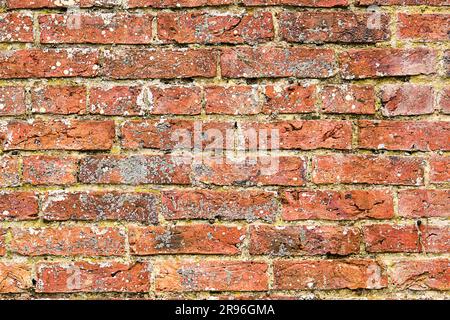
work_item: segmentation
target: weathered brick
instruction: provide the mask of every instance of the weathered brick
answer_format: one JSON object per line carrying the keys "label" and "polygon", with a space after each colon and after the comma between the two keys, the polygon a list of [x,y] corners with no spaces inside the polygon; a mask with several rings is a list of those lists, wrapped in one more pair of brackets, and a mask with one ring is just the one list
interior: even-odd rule
{"label": "weathered brick", "polygon": [[218,86],[210,86],[205,88],[205,98],[206,104],[205,108],[207,114],[218,114],[241,115],[249,115],[261,113],[261,104],[258,97],[258,90],[256,86],[232,86],[228,87]]}
{"label": "weathered brick", "polygon": [[183,115],[193,115],[200,114],[202,106],[202,100],[200,87],[176,86],[159,87],[137,86],[114,86],[112,87],[95,87],[90,89],[90,98],[89,111],[94,114],[109,115],[131,116],[151,114],[160,115],[168,114]]}
{"label": "weathered brick", "polygon": [[216,76],[216,63],[217,55],[214,49],[156,49],[124,49],[106,50],[102,73],[106,78],[118,79],[176,78],[204,77],[208,78]]}
{"label": "weathered brick", "polygon": [[[241,124],[239,128],[242,129],[242,139],[245,139],[245,146],[251,149],[255,144],[262,149],[266,144],[268,149],[277,149],[276,143],[279,142],[279,149],[303,149],[307,150],[312,149],[330,148],[337,149],[351,149],[352,134],[351,123],[347,121],[321,120],[306,120],[302,121],[298,120],[296,121],[284,121],[268,123],[258,122],[245,122]],[[267,132],[267,142],[260,138],[255,142],[253,136],[254,132],[261,133]]]}
{"label": "weathered brick", "polygon": [[242,220],[253,221],[259,219],[269,221],[273,221],[278,210],[274,193],[261,191],[219,191],[197,190],[170,190],[162,192],[162,212],[166,220],[189,219],[207,219]]}
{"label": "weathered brick", "polygon": [[93,77],[97,75],[99,67],[99,55],[97,50],[93,49],[24,49],[20,50],[0,51],[0,79],[23,78],[49,78],[72,77]]}
{"label": "weathered brick", "polygon": [[426,190],[402,190],[398,192],[399,202],[399,215],[405,217],[417,218],[420,217],[450,217],[450,190]]}
{"label": "weathered brick", "polygon": [[445,114],[450,114],[450,86],[448,86],[444,88],[443,89],[440,96],[440,100],[439,102],[441,111]]}
{"label": "weathered brick", "polygon": [[297,290],[320,289],[326,290],[335,289],[380,289],[386,287],[388,280],[383,266],[373,260],[352,259],[346,260],[309,260],[297,261],[293,260],[285,261],[275,261],[273,266],[274,270],[274,288],[284,290]]}
{"label": "weathered brick", "polygon": [[112,184],[126,184],[133,185],[154,183],[155,184],[190,184],[191,163],[192,159],[189,157],[174,157],[167,155],[163,156],[159,155],[110,156],[106,155],[84,157],[80,163],[79,180],[83,183]]}
{"label": "weathered brick", "polygon": [[194,183],[202,183],[216,185],[237,185],[242,186],[265,185],[278,185],[297,186],[305,184],[305,178],[306,164],[304,159],[300,157],[280,156],[260,156],[239,158],[235,159],[229,156],[221,157],[218,156],[205,158],[202,163],[194,163],[193,170],[193,177]]}
{"label": "weathered brick", "polygon": [[4,150],[105,150],[111,149],[115,135],[115,126],[113,121],[100,121],[82,120],[66,119],[64,120],[36,120],[28,121],[12,120],[6,125],[7,136],[3,143]]}
{"label": "weathered brick", "polygon": [[69,1],[53,0],[29,0],[25,1],[21,0],[6,0],[8,8],[28,8],[32,9],[41,8],[59,8],[70,7],[68,8],[77,7],[86,8],[95,6],[96,7],[110,7],[117,6],[123,2],[120,0],[73,0]]}
{"label": "weathered brick", "polygon": [[274,28],[271,13],[257,11],[252,14],[244,14],[238,15],[209,13],[205,11],[197,12],[173,12],[161,13],[157,15],[158,27],[158,38],[164,42],[187,43],[224,43],[239,44],[248,43],[252,44],[271,40],[274,36]]}
{"label": "weathered brick", "polygon": [[430,166],[430,182],[433,183],[443,183],[450,182],[450,157],[446,156],[432,156],[429,162]]}
{"label": "weathered brick", "polygon": [[289,48],[265,47],[252,48],[248,47],[239,47],[222,49],[220,61],[222,76],[226,78],[249,78],[272,77],[287,77],[310,78],[326,78],[333,75],[335,66],[334,51],[331,49],[319,49],[299,48],[295,47]]}
{"label": "weathered brick", "polygon": [[449,36],[448,31],[450,28],[450,14],[414,14],[400,13],[397,15],[398,21],[398,35],[400,39],[407,39],[421,41],[449,41]]}
{"label": "weathered brick", "polygon": [[17,86],[0,86],[0,116],[8,116],[21,115],[25,113],[26,111],[25,92],[23,87]]}
{"label": "weathered brick", "polygon": [[234,123],[230,122],[224,122],[210,121],[206,122],[175,119],[168,120],[126,121],[121,128],[122,142],[123,147],[128,149],[147,148],[153,148],[165,150],[178,149],[192,149],[195,143],[200,141],[203,148],[208,149],[215,147],[223,149],[227,147],[225,138],[221,141],[216,141],[216,136],[219,132],[221,137],[226,137],[227,131],[232,133],[234,130]]}
{"label": "weathered brick", "polygon": [[327,183],[354,183],[408,185],[423,185],[424,167],[423,158],[413,158],[393,156],[357,155],[350,155],[336,154],[332,155],[315,156],[313,159],[313,182],[320,184]]}
{"label": "weathered brick", "polygon": [[128,7],[131,8],[145,7],[164,8],[192,7],[209,6],[218,6],[222,5],[231,4],[235,2],[235,0],[128,0]]}
{"label": "weathered brick", "polygon": [[409,289],[412,290],[450,290],[450,261],[447,259],[406,260],[394,260],[388,270],[390,281],[395,287],[401,290]]}
{"label": "weathered brick", "polygon": [[393,84],[381,87],[380,95],[382,106],[381,110],[384,116],[412,115],[429,114],[434,112],[435,107],[434,102],[434,90],[431,86],[410,84],[398,85]]}
{"label": "weathered brick", "polygon": [[0,297],[34,299],[129,299],[308,299],[335,298],[382,299],[443,298],[449,289],[449,192],[450,172],[447,116],[450,112],[450,60],[447,0],[0,0]]}
{"label": "weathered brick", "polygon": [[17,157],[11,156],[0,156],[0,187],[7,187],[16,186],[20,184],[19,168],[19,161]]}
{"label": "weathered brick", "polygon": [[355,254],[359,252],[360,242],[360,238],[359,229],[350,227],[326,226],[279,226],[257,225],[250,227],[250,245],[249,250],[251,255],[272,255],[281,256],[304,255],[323,255],[327,254],[338,255],[344,255]]}
{"label": "weathered brick", "polygon": [[380,27],[371,24],[372,14],[368,13],[359,13],[336,11],[338,12],[294,12],[284,11],[279,16],[280,31],[282,39],[290,42],[313,43],[324,43],[328,42],[347,43],[369,43],[385,41],[390,38],[389,25],[390,20],[388,14],[380,13],[379,18]]}
{"label": "weathered brick", "polygon": [[450,77],[450,50],[446,50],[445,52],[444,50],[443,66],[444,64],[444,74],[445,76]]}
{"label": "weathered brick", "polygon": [[410,225],[400,225],[379,224],[375,225],[368,225],[363,228],[365,246],[367,252],[420,252],[443,253],[448,251],[450,244],[450,238],[449,227],[445,226],[421,225],[422,226]]}
{"label": "weathered brick", "polygon": [[23,182],[35,185],[69,185],[77,182],[78,159],[70,157],[46,156],[28,156],[23,159]]}
{"label": "weathered brick", "polygon": [[60,221],[67,220],[99,221],[106,220],[121,220],[154,224],[158,222],[158,199],[157,195],[152,193],[132,192],[104,191],[75,192],[55,191],[44,194],[42,202],[42,214],[44,219]]}
{"label": "weathered brick", "polygon": [[430,49],[421,47],[423,48],[402,49],[392,48],[352,49],[343,52],[340,56],[341,74],[345,79],[364,78],[371,78],[391,76],[406,76],[426,74],[433,74],[436,70],[436,52]]}
{"label": "weathered brick", "polygon": [[339,114],[343,113],[354,114],[375,114],[375,94],[373,86],[347,85],[327,85],[321,89],[319,94],[322,103],[321,110],[324,113],[334,113]]}
{"label": "weathered brick", "polygon": [[315,95],[316,89],[316,85],[293,85],[283,86],[275,84],[277,85],[266,85],[263,90],[264,99],[262,109],[263,113],[270,114],[310,113],[315,111],[315,105],[316,99]]}
{"label": "weathered brick", "polygon": [[232,261],[208,261],[202,260],[199,262],[188,260],[174,261],[169,260],[158,263],[158,272],[156,276],[156,289],[160,291],[170,291],[174,292],[187,291],[264,291],[268,289],[267,264],[262,262]]}
{"label": "weathered brick", "polygon": [[37,265],[37,282],[36,291],[41,293],[88,292],[140,292],[145,293],[150,290],[151,282],[151,267],[148,263],[142,262],[130,263],[108,262],[96,263],[80,261],[71,263],[41,263]]}
{"label": "weathered brick", "polygon": [[24,292],[32,286],[31,267],[25,263],[17,263],[12,261],[10,262],[0,262],[0,293],[20,293]]}
{"label": "weathered brick", "polygon": [[79,255],[94,256],[119,256],[125,254],[125,236],[123,231],[117,228],[77,227],[60,227],[58,228],[15,228],[11,229],[12,235],[12,239],[10,243],[10,250],[21,255],[34,256],[48,255],[69,256]]}
{"label": "weathered brick", "polygon": [[12,13],[4,13],[0,14],[0,42],[33,42],[33,19],[31,14],[29,14],[10,12]]}
{"label": "weathered brick", "polygon": [[81,86],[40,86],[34,88],[31,90],[32,110],[33,113],[39,113],[60,114],[64,115],[73,114],[84,114],[86,110],[87,91],[85,87]]}
{"label": "weathered brick", "polygon": [[23,191],[0,191],[0,220],[25,220],[36,219],[38,215],[39,209],[38,200],[37,195],[32,192]]}
{"label": "weathered brick", "polygon": [[392,193],[388,190],[360,190],[338,191],[287,190],[282,193],[282,215],[283,219],[288,221],[297,220],[317,219],[334,220],[350,220],[365,219],[369,218],[374,219],[388,219],[394,217],[394,211]]}
{"label": "weathered brick", "polygon": [[167,227],[131,227],[129,230],[129,240],[131,253],[135,255],[177,254],[213,254],[236,255],[240,253],[240,247],[245,237],[245,229],[240,227],[212,226],[204,224]]}
{"label": "weathered brick", "polygon": [[57,14],[43,15],[39,16],[40,31],[40,39],[41,43],[79,43],[112,44],[146,44],[151,42],[152,38],[152,24],[153,16],[150,14],[140,14],[108,13],[95,14],[79,13],[70,13],[68,14]]}
{"label": "weathered brick", "polygon": [[400,150],[407,150],[434,151],[441,150],[445,151],[450,150],[450,123],[447,121],[378,121],[362,120],[358,122],[359,132],[358,144],[360,148],[373,149]]}

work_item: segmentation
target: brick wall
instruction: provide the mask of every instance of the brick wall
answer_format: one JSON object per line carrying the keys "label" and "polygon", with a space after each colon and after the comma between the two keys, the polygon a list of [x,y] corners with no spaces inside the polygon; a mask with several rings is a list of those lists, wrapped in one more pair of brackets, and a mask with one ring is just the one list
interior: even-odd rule
{"label": "brick wall", "polygon": [[0,0],[0,298],[8,298],[258,298],[444,298],[450,287],[449,249],[450,183],[450,48],[449,44],[450,8],[447,0]]}

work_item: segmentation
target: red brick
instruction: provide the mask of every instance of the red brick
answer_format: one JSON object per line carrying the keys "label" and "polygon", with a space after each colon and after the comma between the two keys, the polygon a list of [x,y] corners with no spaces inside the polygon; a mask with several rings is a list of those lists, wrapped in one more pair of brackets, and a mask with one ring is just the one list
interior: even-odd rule
{"label": "red brick", "polygon": [[296,6],[319,7],[327,7],[344,6],[348,5],[348,0],[242,0],[244,4],[249,6],[270,5],[283,5]]}
{"label": "red brick", "polygon": [[263,92],[264,97],[262,109],[263,113],[270,114],[310,113],[315,111],[315,99],[316,85],[308,85],[291,85],[287,86],[275,85],[265,85]]}
{"label": "red brick", "polygon": [[[227,147],[225,146],[227,130],[232,133],[234,129],[234,123],[230,122],[220,122],[214,121],[204,122],[188,120],[172,119],[170,120],[146,120],[142,121],[138,120],[125,122],[121,128],[122,142],[123,147],[128,149],[149,148],[153,148],[165,150],[178,149],[192,149],[197,141],[201,141],[202,146],[209,149],[213,147],[223,149]],[[215,141],[216,136],[219,132],[223,141]]]}
{"label": "red brick", "polygon": [[210,78],[216,76],[216,63],[217,55],[214,49],[161,49],[118,49],[106,51],[102,72],[105,77],[115,79],[136,79],[159,78],[179,78],[202,77]]}
{"label": "red brick", "polygon": [[261,104],[258,95],[258,90],[256,86],[232,86],[228,87],[218,86],[210,86],[205,88],[206,114],[218,114],[241,115],[251,115],[261,113]]}
{"label": "red brick", "polygon": [[24,263],[8,262],[0,262],[0,293],[22,293],[27,291],[32,285],[32,281],[31,270],[30,266]]}
{"label": "red brick", "polygon": [[143,7],[166,8],[190,7],[211,6],[217,6],[229,4],[233,4],[236,0],[128,0],[128,7],[131,8]]}
{"label": "red brick", "polygon": [[40,39],[41,43],[83,43],[106,44],[146,44],[151,42],[152,38],[152,24],[153,16],[150,14],[140,14],[108,13],[95,14],[81,13],[71,13],[67,14],[52,14],[39,16],[40,31]]}
{"label": "red brick", "polygon": [[282,215],[283,219],[288,221],[297,220],[321,219],[326,220],[354,220],[371,218],[372,219],[388,219],[394,216],[393,200],[391,192],[387,190],[375,190],[323,191],[295,190],[287,190],[282,193]]}
{"label": "red brick", "polygon": [[35,185],[69,185],[77,182],[78,159],[70,157],[46,156],[28,156],[23,159],[23,179],[25,183],[29,183]]}
{"label": "red brick", "polygon": [[48,78],[71,77],[92,77],[97,75],[99,67],[99,55],[97,50],[93,49],[22,49],[22,50],[0,51],[0,79],[21,78]]}
{"label": "red brick", "polygon": [[82,159],[80,165],[79,180],[83,183],[112,184],[127,184],[131,185],[146,184],[190,184],[191,158],[179,158],[166,155],[154,155],[112,156],[104,155],[102,156],[92,156]]}
{"label": "red brick", "polygon": [[390,76],[407,76],[425,74],[433,74],[436,70],[436,52],[427,48],[400,49],[394,48],[374,48],[372,49],[351,49],[345,52],[340,55],[341,74],[345,79],[364,78],[372,78]]}
{"label": "red brick", "polygon": [[10,243],[10,250],[18,254],[32,256],[48,255],[69,256],[81,255],[92,256],[119,256],[125,254],[125,236],[122,230],[115,228],[79,227],[60,227],[58,228],[14,228],[11,230],[12,234],[12,239]]}
{"label": "red brick", "polygon": [[435,107],[434,104],[434,91],[431,86],[410,84],[398,85],[393,84],[391,85],[386,85],[381,88],[380,95],[382,106],[381,110],[384,116],[412,115],[429,114],[434,112]]}
{"label": "red brick", "polygon": [[115,126],[113,121],[102,121],[80,120],[67,119],[63,120],[50,120],[46,121],[40,120],[24,121],[14,120],[9,122],[6,127],[8,135],[3,144],[5,150],[107,150],[111,149],[115,135]]}
{"label": "red brick", "polygon": [[347,260],[309,260],[297,261],[293,260],[283,261],[275,261],[273,266],[274,270],[274,288],[280,290],[300,290],[321,289],[325,290],[336,289],[380,289],[386,287],[388,280],[383,266],[373,260],[353,259]]}
{"label": "red brick", "polygon": [[253,44],[272,40],[274,36],[274,28],[272,18],[272,13],[257,11],[252,14],[242,14],[238,15],[230,14],[219,14],[209,13],[205,11],[198,11],[196,12],[175,12],[161,13],[157,15],[158,27],[158,38],[164,42],[187,43],[224,43],[239,44],[248,43]]}
{"label": "red brick", "polygon": [[23,87],[15,86],[2,86],[0,89],[0,116],[4,116],[23,115],[26,111],[25,92]]}
{"label": "red brick", "polygon": [[39,8],[59,8],[70,7],[68,8],[79,7],[84,8],[96,6],[97,7],[111,7],[115,6],[121,2],[117,0],[76,0],[72,1],[50,0],[26,0],[28,1],[20,0],[6,0],[8,8],[28,8],[32,9]]}
{"label": "red brick", "polygon": [[42,206],[43,218],[46,220],[54,220],[58,221],[69,220],[95,221],[110,220],[121,220],[148,223],[158,223],[158,198],[156,194],[150,193],[133,192],[103,191],[75,192],[56,191],[45,194],[42,201]]}
{"label": "red brick", "polygon": [[177,254],[214,254],[235,255],[240,254],[240,247],[245,237],[245,230],[240,227],[214,226],[203,224],[191,225],[167,227],[133,227],[129,228],[129,240],[131,253],[135,255]]}
{"label": "red brick", "polygon": [[399,215],[405,217],[417,218],[420,217],[450,217],[450,190],[401,190],[398,195],[399,197]]}
{"label": "red brick", "polygon": [[424,167],[423,158],[413,158],[393,156],[357,155],[350,155],[337,154],[331,155],[316,156],[313,160],[313,182],[320,184],[327,183],[345,183],[391,184],[404,185],[423,185]]}
{"label": "red brick", "polygon": [[0,220],[25,220],[36,219],[39,211],[38,198],[33,192],[19,191],[0,191]]}
{"label": "red brick", "polygon": [[162,212],[166,220],[189,219],[205,219],[242,220],[253,221],[258,219],[262,219],[268,221],[273,221],[278,210],[277,204],[275,200],[275,194],[270,192],[256,191],[220,191],[198,190],[169,190],[162,192]]}
{"label": "red brick", "polygon": [[[251,148],[257,142],[260,149],[266,144],[268,149],[277,149],[275,144],[279,139],[279,149],[301,149],[305,150],[326,148],[341,149],[351,149],[352,132],[351,123],[347,121],[321,120],[298,120],[296,121],[284,121],[268,123],[256,122],[245,122],[241,124],[242,134],[242,139],[245,139],[246,146]],[[267,143],[260,138],[256,141],[252,138],[253,132],[260,133],[267,132]]]}
{"label": "red brick", "polygon": [[151,268],[148,263],[142,262],[129,263],[109,262],[95,263],[80,261],[81,262],[63,263],[41,263],[37,265],[37,282],[36,291],[41,293],[88,292],[139,292],[146,293],[150,290],[151,280]]}
{"label": "red brick", "polygon": [[[400,225],[379,224],[375,225],[368,225],[363,228],[364,240],[367,252],[375,253],[380,252],[417,252],[440,253],[444,253],[449,250],[450,242],[450,233],[449,227],[443,226],[426,226],[422,225],[418,227],[415,225]],[[419,228],[420,230],[420,237],[419,234]]]}
{"label": "red brick", "polygon": [[[19,169],[19,161],[17,157],[11,156],[0,156],[0,187],[9,187],[16,186],[20,184]],[[1,134],[0,137],[1,139]]]}
{"label": "red brick", "polygon": [[158,263],[158,272],[156,276],[156,290],[161,291],[181,292],[184,291],[264,291],[268,289],[268,280],[267,271],[268,267],[266,263],[258,262],[230,261],[208,261],[202,260],[198,262],[190,260],[173,261],[168,260]]}
{"label": "red brick", "polygon": [[321,102],[322,100],[321,111],[324,113],[334,113],[339,114],[343,113],[354,114],[375,114],[375,94],[373,86],[347,85],[327,85],[320,90]]}
{"label": "red brick", "polygon": [[358,121],[359,131],[359,138],[358,143],[360,148],[371,149],[402,150],[416,150],[425,151],[450,150],[450,123],[446,121],[383,121],[377,120],[373,121],[365,120]]}
{"label": "red brick", "polygon": [[450,182],[450,157],[442,156],[433,156],[430,160],[429,162],[430,166],[430,182],[433,183],[443,183]]}
{"label": "red brick", "polygon": [[0,14],[0,42],[33,42],[33,19],[31,14],[27,14],[11,12],[12,13],[4,13]]}
{"label": "red brick", "polygon": [[370,13],[336,12],[292,12],[284,11],[279,16],[279,23],[281,36],[283,40],[290,42],[313,43],[324,43],[328,42],[347,43],[370,43],[384,41],[390,39],[389,24],[390,19],[387,14],[380,13],[379,17],[381,26],[376,28],[370,24],[372,16]]}
{"label": "red brick", "polygon": [[95,87],[90,90],[90,100],[89,111],[94,114],[111,115],[131,116],[151,114],[160,115],[168,114],[185,115],[195,115],[200,114],[202,106],[202,100],[200,88],[196,87],[172,86],[165,87],[117,86],[111,87]]}
{"label": "red brick", "polygon": [[304,255],[323,255],[327,254],[338,255],[344,255],[355,254],[359,252],[360,242],[360,238],[359,229],[350,227],[326,226],[279,226],[257,225],[250,227],[250,245],[249,250],[251,255],[274,255],[281,256]]}
{"label": "red brick", "polygon": [[410,290],[450,290],[450,261],[446,259],[407,260],[403,259],[404,260],[397,260],[392,262],[392,266],[388,267],[388,272],[391,283],[397,288],[401,290],[409,289]]}
{"label": "red brick", "polygon": [[400,39],[405,39],[421,41],[444,41],[449,40],[448,30],[450,29],[450,14],[412,14],[400,13],[397,15],[398,21],[398,35]]}
{"label": "red brick", "polygon": [[86,111],[86,106],[87,92],[85,87],[81,86],[39,86],[41,87],[36,87],[31,90],[32,108],[32,113],[39,113],[60,114],[64,115],[73,114],[84,114]]}
{"label": "red brick", "polygon": [[448,86],[444,88],[443,89],[440,96],[440,102],[439,100],[441,111],[445,114],[450,114],[450,86]]}
{"label": "red brick", "polygon": [[229,156],[223,157],[206,157],[202,163],[195,163],[193,169],[193,178],[195,183],[201,183],[217,185],[237,185],[242,186],[265,185],[277,185],[297,186],[305,184],[305,178],[306,164],[304,159],[300,157],[280,156],[249,156],[242,159],[235,159]]}
{"label": "red brick", "polygon": [[291,48],[263,47],[256,48],[244,47],[223,49],[220,60],[222,76],[226,78],[249,78],[272,77],[287,77],[310,78],[326,78],[334,75],[335,62],[333,49],[321,49],[299,48],[295,47]]}

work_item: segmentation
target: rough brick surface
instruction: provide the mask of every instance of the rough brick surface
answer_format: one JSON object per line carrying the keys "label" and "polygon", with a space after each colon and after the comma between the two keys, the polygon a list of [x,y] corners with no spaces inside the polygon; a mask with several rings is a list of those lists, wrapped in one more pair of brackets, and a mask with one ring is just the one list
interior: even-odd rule
{"label": "rough brick surface", "polygon": [[279,289],[292,290],[299,289],[303,290],[312,289],[359,289],[363,288],[372,289],[384,288],[387,284],[387,277],[383,268],[376,261],[366,260],[358,260],[330,260],[310,261],[306,260],[302,261],[278,261],[274,264],[275,288]]}
{"label": "rough brick surface", "polygon": [[449,289],[450,145],[450,97],[449,0],[0,0],[0,299],[313,299],[446,299]]}
{"label": "rough brick surface", "polygon": [[8,116],[21,115],[25,113],[26,111],[25,91],[23,87],[17,86],[2,86],[0,89],[0,116]]}

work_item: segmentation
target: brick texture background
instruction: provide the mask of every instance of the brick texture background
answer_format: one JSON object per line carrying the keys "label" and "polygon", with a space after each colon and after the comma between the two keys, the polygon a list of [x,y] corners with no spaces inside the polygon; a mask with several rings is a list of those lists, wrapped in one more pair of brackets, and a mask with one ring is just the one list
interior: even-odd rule
{"label": "brick texture background", "polygon": [[[0,298],[224,298],[369,299],[446,298],[450,288],[450,236],[448,220],[450,213],[450,2],[446,0],[0,0]],[[171,137],[180,130],[192,133],[199,122],[206,129],[236,134],[240,129],[279,130],[279,148],[250,163],[220,163],[209,157],[202,163],[176,161],[171,152],[176,147]],[[261,174],[264,161],[276,159],[280,165],[277,173]],[[228,149],[215,157],[227,157]]]}

